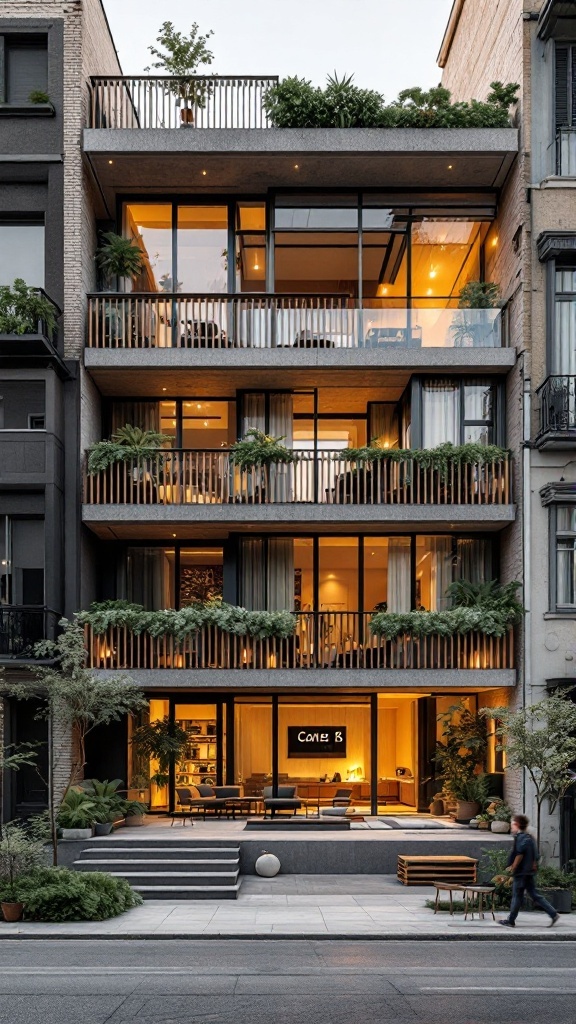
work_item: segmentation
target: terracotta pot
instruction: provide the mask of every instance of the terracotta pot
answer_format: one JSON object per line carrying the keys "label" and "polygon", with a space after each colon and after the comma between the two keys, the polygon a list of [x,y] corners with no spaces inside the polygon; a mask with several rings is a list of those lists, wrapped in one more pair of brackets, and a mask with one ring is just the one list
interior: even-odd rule
{"label": "terracotta pot", "polygon": [[181,109],[180,113],[181,123],[187,125],[194,126],[194,113],[193,109],[185,107]]}
{"label": "terracotta pot", "polygon": [[24,904],[20,902],[3,902],[0,904],[2,913],[6,922],[17,922],[21,920],[24,908]]}

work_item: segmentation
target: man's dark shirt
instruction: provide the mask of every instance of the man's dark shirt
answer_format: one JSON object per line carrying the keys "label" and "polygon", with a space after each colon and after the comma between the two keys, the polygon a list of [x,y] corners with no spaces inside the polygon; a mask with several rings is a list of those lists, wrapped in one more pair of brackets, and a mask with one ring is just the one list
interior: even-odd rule
{"label": "man's dark shirt", "polygon": [[527,875],[534,875],[537,869],[538,852],[535,841],[529,833],[525,832],[518,832],[515,837],[513,847],[508,860],[509,867],[518,856],[522,856],[522,860],[514,872],[514,876]]}

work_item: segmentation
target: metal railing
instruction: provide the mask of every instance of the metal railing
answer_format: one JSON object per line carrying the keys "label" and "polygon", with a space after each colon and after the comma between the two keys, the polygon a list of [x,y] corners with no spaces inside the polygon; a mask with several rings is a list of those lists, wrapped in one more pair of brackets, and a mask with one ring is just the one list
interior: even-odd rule
{"label": "metal railing", "polygon": [[297,614],[297,625],[294,635],[288,638],[258,639],[226,633],[214,626],[203,627],[178,642],[171,636],[152,636],[146,633],[136,634],[124,627],[111,627],[103,634],[96,635],[91,626],[86,626],[86,643],[89,667],[99,669],[320,669],[459,669],[514,669],[514,651],[513,630],[499,639],[476,632],[448,637],[432,635],[420,638],[404,636],[392,641],[372,636],[369,627],[371,613],[323,611]]}
{"label": "metal railing", "polygon": [[549,376],[537,390],[540,402],[540,430],[538,434],[576,432],[576,376]]}
{"label": "metal railing", "polygon": [[412,461],[399,463],[386,459],[361,464],[343,458],[332,452],[295,451],[293,464],[258,465],[244,470],[235,466],[227,450],[171,450],[163,450],[158,459],[134,459],[115,464],[94,475],[84,472],[84,502],[90,504],[126,504],[134,506],[164,505],[237,504],[317,503],[331,505],[412,505],[416,504],[461,505],[506,505],[512,500],[510,461],[449,465],[445,474],[434,468],[425,468]]}
{"label": "metal railing", "polygon": [[556,136],[556,174],[560,176],[572,177],[576,177],[576,127],[566,128],[559,129]]}
{"label": "metal railing", "polygon": [[89,84],[89,114],[87,127],[114,129],[172,129],[182,127],[221,129],[259,129],[271,127],[264,105],[265,93],[279,81],[276,76],[245,76],[239,77],[203,76],[174,77],[166,76],[100,76],[91,78]]}
{"label": "metal railing", "polygon": [[416,308],[406,309],[387,307],[384,300],[370,300],[361,309],[350,296],[339,294],[263,294],[212,295],[133,292],[129,294],[109,293],[88,295],[88,325],[87,344],[89,348],[198,348],[207,349],[292,347],[297,348],[370,348],[385,352],[426,347],[501,347],[501,311],[497,309]]}
{"label": "metal railing", "polygon": [[32,289],[31,293],[46,300],[53,308],[56,325],[52,330],[48,325],[44,318],[33,319],[24,306],[18,310],[18,318],[25,322],[25,330],[18,333],[0,332],[5,336],[23,339],[31,335],[44,337],[50,341],[51,345],[55,347],[57,343],[58,329],[58,319],[61,315],[62,311],[56,302],[47,294],[43,288],[39,287]]}
{"label": "metal railing", "polygon": [[21,605],[0,605],[0,658],[17,659],[35,659],[34,645],[43,639],[54,639],[56,635],[59,616],[57,612],[43,606]]}

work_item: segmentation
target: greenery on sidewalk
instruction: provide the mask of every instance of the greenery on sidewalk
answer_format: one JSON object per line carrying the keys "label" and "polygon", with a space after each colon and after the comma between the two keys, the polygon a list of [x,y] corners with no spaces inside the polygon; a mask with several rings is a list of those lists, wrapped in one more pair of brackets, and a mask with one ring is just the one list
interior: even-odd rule
{"label": "greenery on sidewalk", "polygon": [[114,917],[143,903],[141,896],[132,890],[128,883],[123,879],[99,872],[82,872],[61,868],[37,868],[18,877],[12,886],[6,878],[0,878],[0,901],[5,901],[8,897],[24,904],[26,920],[49,922],[80,921],[98,921]]}

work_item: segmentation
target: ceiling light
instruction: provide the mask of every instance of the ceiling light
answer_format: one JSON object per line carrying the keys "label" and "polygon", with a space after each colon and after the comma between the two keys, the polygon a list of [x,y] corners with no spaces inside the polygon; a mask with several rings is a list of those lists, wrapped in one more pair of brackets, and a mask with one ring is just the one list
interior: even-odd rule
{"label": "ceiling light", "polygon": [[202,171],[202,175],[205,176],[207,175],[207,170],[203,169]]}
{"label": "ceiling light", "polygon": [[427,295],[429,296],[433,295],[433,289],[429,288],[427,291]]}
{"label": "ceiling light", "polygon": [[113,160],[111,158],[109,161],[108,159],[108,164],[111,165],[113,164]]}
{"label": "ceiling light", "polygon": [[434,279],[436,277],[437,273],[438,272],[434,269],[431,269],[429,273],[429,277],[430,279]]}
{"label": "ceiling light", "polygon": [[197,408],[200,409],[201,409],[201,403],[197,403]]}
{"label": "ceiling light", "polygon": [[299,170],[299,164],[295,164],[294,167],[295,170]]}
{"label": "ceiling light", "polygon": [[453,165],[451,163],[449,166],[448,164],[448,169],[451,170],[453,169]]}
{"label": "ceiling light", "polygon": [[176,533],[173,533],[172,536],[174,538],[176,538],[177,534],[176,536]]}
{"label": "ceiling light", "polygon": [[256,261],[254,264],[253,269],[254,271],[258,271],[260,269],[259,266],[258,262]]}
{"label": "ceiling light", "polygon": [[204,424],[203,422],[204,427],[208,427],[208,421],[206,420],[204,420]]}
{"label": "ceiling light", "polygon": [[166,387],[164,387],[162,388],[163,392],[166,392],[167,388],[166,390]]}

